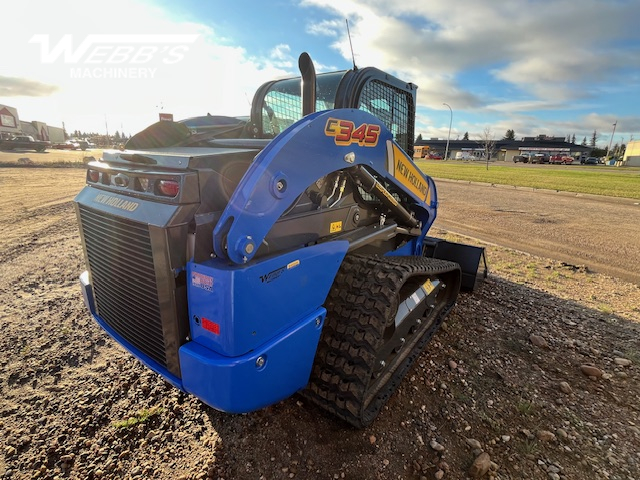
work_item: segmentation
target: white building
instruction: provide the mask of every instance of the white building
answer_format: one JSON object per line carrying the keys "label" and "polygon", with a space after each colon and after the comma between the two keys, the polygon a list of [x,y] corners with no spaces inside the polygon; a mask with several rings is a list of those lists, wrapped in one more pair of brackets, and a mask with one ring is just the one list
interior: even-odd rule
{"label": "white building", "polygon": [[0,137],[8,137],[17,134],[21,133],[21,128],[20,121],[18,115],[17,109],[12,107],[0,104]]}
{"label": "white building", "polygon": [[626,148],[622,163],[623,166],[640,166],[640,140],[636,140],[634,141],[630,141],[626,146]]}

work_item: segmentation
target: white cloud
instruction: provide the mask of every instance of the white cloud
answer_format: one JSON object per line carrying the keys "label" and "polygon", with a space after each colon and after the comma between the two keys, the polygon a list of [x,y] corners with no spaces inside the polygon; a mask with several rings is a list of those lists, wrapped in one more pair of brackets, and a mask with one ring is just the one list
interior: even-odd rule
{"label": "white cloud", "polygon": [[337,37],[345,31],[346,26],[344,21],[336,20],[325,20],[318,22],[313,22],[307,25],[306,32],[315,35],[333,37]]}
{"label": "white cloud", "polygon": [[[358,66],[374,65],[418,84],[418,105],[439,110],[443,101],[450,103],[456,112],[465,111],[477,118],[485,116],[495,130],[520,129],[523,135],[549,134],[559,135],[583,132],[607,126],[588,117],[576,117],[575,122],[557,123],[540,118],[537,112],[581,109],[598,102],[598,95],[615,88],[635,98],[634,86],[640,83],[637,67],[640,63],[640,34],[636,24],[640,14],[640,3],[635,0],[612,1],[606,0],[515,0],[508,2],[489,0],[406,0],[398,3],[385,0],[346,0],[338,4],[317,0],[304,0],[304,5],[322,8],[336,20],[348,17]],[[338,35],[331,46],[347,61],[351,56],[346,35]],[[433,125],[424,124],[426,136],[443,137],[443,121]],[[481,133],[483,124],[459,124],[453,126],[460,131],[469,128]],[[626,132],[633,132],[640,120],[640,116],[626,122]],[[486,77],[474,84],[473,72],[484,72]],[[327,19],[322,24],[329,24],[334,19]]]}
{"label": "white cloud", "polygon": [[[318,0],[305,0],[305,4],[325,8],[337,16],[353,18],[351,30],[358,63],[376,65],[382,68],[419,70],[418,77],[429,78],[432,72],[453,77],[473,67],[491,68],[497,79],[507,82],[538,98],[573,99],[578,91],[575,86],[612,77],[617,71],[638,58],[637,44],[633,57],[620,54],[617,42],[622,41],[636,28],[634,24],[640,14],[640,5],[636,2],[612,2],[604,0],[586,0],[582,2],[567,0],[540,0],[534,3],[526,0],[516,0],[507,3],[490,0],[461,1],[439,0],[408,0],[391,4],[386,0],[351,0],[334,4]],[[342,37],[332,45],[346,59],[350,58],[347,39]],[[462,104],[475,105],[463,99]]]}
{"label": "white cloud", "polygon": [[[0,97],[1,102],[18,108],[21,119],[42,121],[58,126],[65,122],[67,130],[81,129],[104,132],[106,119],[110,131],[123,130],[127,133],[134,133],[156,121],[161,104],[164,112],[171,112],[178,119],[210,112],[223,115],[248,115],[254,90],[263,82],[292,73],[294,63],[287,45],[277,45],[268,59],[259,59],[250,55],[242,48],[230,45],[228,40],[219,36],[211,27],[198,23],[175,20],[165,11],[143,1],[116,0],[103,5],[97,18],[95,8],[78,8],[76,4],[61,2],[11,2],[3,6],[3,25],[7,38],[12,38],[12,49],[3,49],[0,56],[3,73],[10,72],[11,76],[29,80],[34,85],[52,86],[49,97]],[[114,66],[106,63],[89,64],[85,55],[79,64],[70,65],[63,61],[63,55],[48,64],[42,62],[40,44],[28,42],[36,34],[47,35],[53,48],[66,35],[71,35],[72,47],[75,51],[89,35],[94,34],[98,24],[105,27],[109,34],[196,35],[197,41],[185,44],[183,59],[169,65],[162,63],[158,53],[152,62],[137,64],[124,62],[116,67],[155,68],[152,78],[95,78]],[[88,69],[92,78],[72,78],[72,68]],[[166,52],[167,45],[158,44],[158,52]],[[107,45],[104,50],[113,52],[113,45]],[[28,23],[20,20],[28,17]]]}

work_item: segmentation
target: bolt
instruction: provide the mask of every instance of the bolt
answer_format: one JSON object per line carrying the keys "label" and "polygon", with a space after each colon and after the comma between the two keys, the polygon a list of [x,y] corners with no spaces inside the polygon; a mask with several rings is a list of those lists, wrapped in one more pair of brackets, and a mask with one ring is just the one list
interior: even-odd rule
{"label": "bolt", "polygon": [[315,324],[316,326],[320,326],[322,321],[321,317],[319,315],[315,320]]}
{"label": "bolt", "polygon": [[446,284],[444,283],[442,283],[441,286],[442,289],[446,288]]}
{"label": "bolt", "polygon": [[403,337],[401,338],[400,339],[401,344],[404,344],[406,341],[407,340]]}
{"label": "bolt", "polygon": [[417,319],[416,322],[417,325],[421,325],[422,321],[421,319]]}
{"label": "bolt", "polygon": [[281,180],[277,182],[276,187],[278,191],[282,191],[283,190],[285,186],[283,181]]}
{"label": "bolt", "polygon": [[263,356],[259,356],[256,360],[256,362],[255,363],[257,368],[262,368],[265,364],[266,361],[264,357]]}
{"label": "bolt", "polygon": [[386,366],[386,362],[383,360],[381,361],[380,362],[380,366],[384,368]]}
{"label": "bolt", "polygon": [[358,223],[360,218],[359,212],[356,212],[353,217],[353,223]]}

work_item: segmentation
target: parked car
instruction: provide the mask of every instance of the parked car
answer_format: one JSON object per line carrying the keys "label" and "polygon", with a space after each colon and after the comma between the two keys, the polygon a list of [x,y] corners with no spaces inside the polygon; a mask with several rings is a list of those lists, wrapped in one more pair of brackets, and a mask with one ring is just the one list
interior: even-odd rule
{"label": "parked car", "polygon": [[535,153],[534,155],[530,157],[531,164],[532,163],[537,163],[541,164],[545,163],[549,163],[549,158],[548,154],[542,153]]}
{"label": "parked car", "polygon": [[0,149],[7,150],[12,150],[16,149],[21,150],[34,150],[38,152],[44,152],[46,148],[50,147],[50,142],[36,140],[31,136],[23,135],[21,136],[16,136],[12,138],[5,140],[0,140]]}
{"label": "parked car", "polygon": [[569,164],[573,163],[573,157],[567,155],[563,155],[557,154],[558,155],[553,155],[549,157],[549,163],[565,164]]}
{"label": "parked car", "polygon": [[518,162],[524,163],[528,163],[529,161],[529,157],[524,155],[514,155],[513,158],[513,162],[516,163],[520,163]]}
{"label": "parked car", "polygon": [[596,165],[599,164],[599,159],[596,157],[588,157],[581,162],[581,163],[586,164]]}

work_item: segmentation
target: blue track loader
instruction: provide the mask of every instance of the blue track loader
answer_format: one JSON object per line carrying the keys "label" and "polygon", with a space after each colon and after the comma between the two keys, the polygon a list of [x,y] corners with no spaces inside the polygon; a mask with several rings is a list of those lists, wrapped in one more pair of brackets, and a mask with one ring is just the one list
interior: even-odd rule
{"label": "blue track loader", "polygon": [[101,159],[88,164],[86,186],[75,199],[87,269],[80,279],[86,305],[99,325],[129,352],[176,387],[195,396],[213,408],[233,413],[254,411],[301,392],[307,399],[358,428],[370,425],[455,303],[465,274],[473,284],[479,265],[474,248],[443,243],[426,236],[436,217],[437,197],[434,182],[412,162],[417,87],[372,67],[316,75],[310,56],[300,55],[301,77],[268,82],[257,89],[248,118],[208,115],[179,122],[161,121],[130,138],[123,151],[105,151]]}

